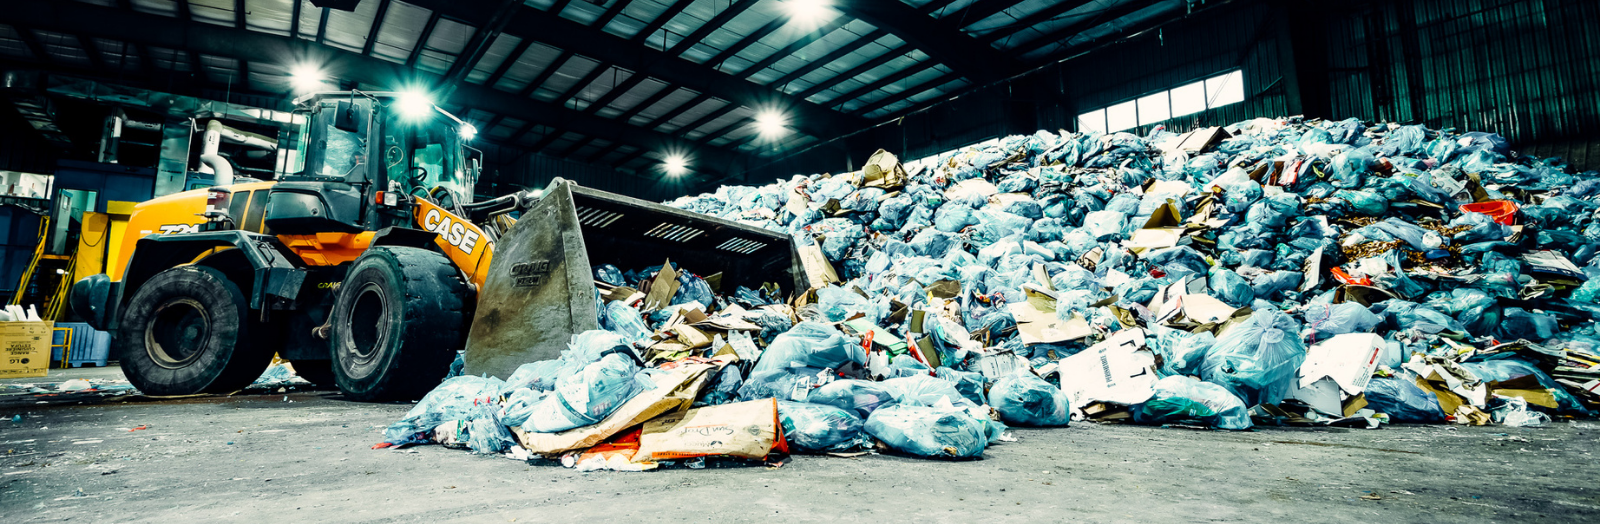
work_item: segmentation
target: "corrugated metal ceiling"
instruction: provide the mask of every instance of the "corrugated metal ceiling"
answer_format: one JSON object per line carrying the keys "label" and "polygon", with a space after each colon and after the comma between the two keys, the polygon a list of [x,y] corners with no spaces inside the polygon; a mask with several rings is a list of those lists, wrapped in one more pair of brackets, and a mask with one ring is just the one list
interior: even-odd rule
{"label": "corrugated metal ceiling", "polygon": [[[477,52],[470,48],[499,1],[454,0],[453,7],[425,0],[363,0],[351,11],[320,9],[303,0],[77,0],[82,3],[134,11],[312,41],[439,75],[452,74],[463,55],[477,57],[458,78],[628,125],[649,127],[709,147],[725,147],[761,156],[825,139],[796,130],[775,143],[759,137],[750,123],[758,108],[727,99],[730,87],[717,87],[714,95],[701,96],[706,87],[665,80],[655,72],[638,73],[611,61],[620,55],[610,49],[623,41],[715,69],[726,78],[704,78],[705,83],[743,83],[796,97],[830,111],[872,120],[891,118],[958,91],[996,79],[972,70],[939,49],[918,47],[933,37],[981,42],[1002,53],[1017,49],[1018,63],[1036,63],[1128,28],[1147,18],[1178,14],[1189,0],[992,1],[966,0],[876,0],[866,7],[846,3],[826,8],[813,20],[793,19],[782,0],[526,0],[520,9],[548,11],[563,20],[619,37],[619,41],[565,46],[538,27],[506,27]],[[202,72],[207,81],[243,91],[272,93],[287,90],[287,64],[254,64],[231,57],[128,43],[99,37],[0,26],[0,55],[74,69],[154,69]],[[653,156],[619,136],[587,136],[562,128],[559,122],[531,122],[485,111],[466,101],[462,110],[487,139],[563,152],[637,170]]]}

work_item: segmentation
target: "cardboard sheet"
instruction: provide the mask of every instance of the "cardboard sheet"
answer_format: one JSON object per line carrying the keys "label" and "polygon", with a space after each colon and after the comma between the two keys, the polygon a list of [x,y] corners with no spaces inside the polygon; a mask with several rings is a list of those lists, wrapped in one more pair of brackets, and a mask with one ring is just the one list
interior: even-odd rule
{"label": "cardboard sheet", "polygon": [[1377,366],[1380,356],[1387,344],[1381,336],[1367,333],[1337,335],[1308,349],[1306,359],[1299,371],[1299,383],[1302,388],[1324,378],[1331,379],[1345,395],[1355,395],[1363,392]]}
{"label": "cardboard sheet", "polygon": [[711,376],[737,358],[730,356],[721,356],[710,359],[694,359],[668,365],[664,372],[651,375],[655,387],[637,394],[599,423],[558,433],[528,433],[515,426],[511,429],[523,446],[535,454],[549,455],[591,447],[620,432],[668,412],[686,409],[691,405]]}
{"label": "cardboard sheet", "polygon": [[1135,328],[1118,331],[1106,340],[1079,353],[1063,359],[1060,364],[1061,386],[1072,397],[1075,407],[1081,407],[1093,402],[1106,402],[1125,405],[1139,404],[1153,396],[1157,377],[1154,354],[1145,344],[1144,330]]}
{"label": "cardboard sheet", "polygon": [[667,306],[675,295],[680,285],[677,277],[677,273],[672,266],[669,258],[664,263],[661,269],[651,283],[650,288],[645,298],[645,311],[654,311]]}
{"label": "cardboard sheet", "polygon": [[14,321],[0,323],[0,354],[0,378],[43,377],[47,375],[51,357],[50,351],[53,323],[46,321]]}

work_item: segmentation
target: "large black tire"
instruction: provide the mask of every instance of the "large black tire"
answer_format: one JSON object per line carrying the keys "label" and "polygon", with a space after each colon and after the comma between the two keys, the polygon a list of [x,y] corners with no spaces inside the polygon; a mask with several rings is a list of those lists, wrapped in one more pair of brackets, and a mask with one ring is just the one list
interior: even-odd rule
{"label": "large black tire", "polygon": [[341,286],[332,314],[331,337],[334,375],[338,386],[348,398],[358,401],[415,400],[442,382],[458,349],[462,347],[470,318],[471,290],[445,255],[423,249],[394,246],[370,247],[352,266]]}
{"label": "large black tire", "polygon": [[249,317],[248,302],[238,286],[216,269],[198,266],[181,266],[160,272],[140,286],[124,309],[116,335],[121,366],[130,382],[143,393],[156,396],[204,393],[227,393],[241,389],[260,376],[270,362],[273,337],[257,328]]}

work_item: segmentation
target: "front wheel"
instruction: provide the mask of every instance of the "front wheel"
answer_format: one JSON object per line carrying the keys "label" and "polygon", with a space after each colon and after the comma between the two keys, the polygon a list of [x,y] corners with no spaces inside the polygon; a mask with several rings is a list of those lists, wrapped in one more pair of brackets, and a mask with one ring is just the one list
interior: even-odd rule
{"label": "front wheel", "polygon": [[471,292],[452,263],[444,255],[423,249],[395,246],[381,246],[368,249],[352,266],[341,286],[332,314],[331,336],[334,380],[347,397],[359,401],[410,400],[422,397],[445,377],[456,352],[463,345],[470,316]]}
{"label": "front wheel", "polygon": [[271,360],[270,333],[258,332],[260,324],[250,321],[248,304],[239,287],[214,268],[194,266],[181,266],[160,272],[140,286],[125,308],[116,335],[120,353],[119,360],[129,381],[144,394],[157,396],[232,392],[247,386],[262,373]]}

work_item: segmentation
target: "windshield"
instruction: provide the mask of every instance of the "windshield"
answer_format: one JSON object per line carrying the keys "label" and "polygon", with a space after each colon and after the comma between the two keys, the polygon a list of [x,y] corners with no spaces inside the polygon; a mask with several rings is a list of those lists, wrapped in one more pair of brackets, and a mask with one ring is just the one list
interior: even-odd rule
{"label": "windshield", "polygon": [[461,152],[459,133],[454,122],[442,115],[433,114],[421,121],[390,111],[386,117],[384,139],[384,168],[389,180],[399,182],[410,195],[425,195],[436,188],[443,188],[450,191],[457,202],[470,202],[472,184]]}

